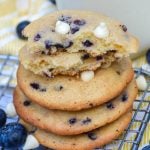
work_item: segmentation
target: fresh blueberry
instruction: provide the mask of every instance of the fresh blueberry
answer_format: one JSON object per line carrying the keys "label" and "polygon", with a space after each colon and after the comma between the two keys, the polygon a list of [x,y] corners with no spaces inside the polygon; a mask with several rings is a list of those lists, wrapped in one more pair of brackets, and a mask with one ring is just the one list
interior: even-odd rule
{"label": "fresh blueberry", "polygon": [[18,148],[22,146],[23,146],[23,145],[25,142],[27,136],[27,132],[26,128],[22,125],[18,123],[10,123],[0,129],[0,146],[4,148]]}
{"label": "fresh blueberry", "polygon": [[23,102],[24,106],[30,106],[31,102],[32,101],[26,100]]}
{"label": "fresh blueberry", "polygon": [[127,27],[124,25],[120,25],[120,26],[124,32],[127,32]]}
{"label": "fresh blueberry", "polygon": [[39,33],[35,35],[34,40],[35,41],[39,41],[41,37],[41,35]]}
{"label": "fresh blueberry", "polygon": [[49,0],[55,5],[56,5],[56,0]]}
{"label": "fresh blueberry", "polygon": [[82,26],[86,23],[85,20],[82,19],[82,20],[77,19],[72,22],[77,25]]}
{"label": "fresh blueberry", "polygon": [[88,40],[85,41],[81,43],[86,47],[90,47],[94,44],[90,41]]}
{"label": "fresh blueberry", "polygon": [[148,145],[143,148],[141,149],[144,150],[150,150],[150,145]]}
{"label": "fresh blueberry", "polygon": [[87,132],[87,136],[92,140],[96,140],[97,138],[96,134],[92,132],[89,132],[88,134]]}
{"label": "fresh blueberry", "polygon": [[70,120],[69,118],[69,123],[72,125],[76,123],[77,121],[77,119],[75,118],[71,118]]}
{"label": "fresh blueberry", "polygon": [[25,37],[22,33],[22,32],[26,26],[30,24],[30,21],[23,21],[19,23],[16,28],[16,32],[19,38],[23,39],[27,39],[27,37]]}
{"label": "fresh blueberry", "polygon": [[0,128],[5,125],[7,117],[7,116],[4,110],[0,109]]}
{"label": "fresh blueberry", "polygon": [[149,65],[150,63],[150,49],[148,49],[146,54],[146,58]]}

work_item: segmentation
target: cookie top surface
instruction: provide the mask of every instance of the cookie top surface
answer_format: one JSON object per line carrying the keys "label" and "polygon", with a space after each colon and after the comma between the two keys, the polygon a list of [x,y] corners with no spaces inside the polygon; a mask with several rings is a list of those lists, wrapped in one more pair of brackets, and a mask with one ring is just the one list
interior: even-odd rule
{"label": "cookie top surface", "polygon": [[77,75],[83,71],[92,70],[94,71],[95,70],[98,68],[109,67],[113,61],[114,62],[116,60],[115,55],[115,51],[110,51],[105,54],[102,56],[92,57],[88,54],[84,52],[74,53],[72,53],[62,52],[56,55],[47,56],[49,55],[47,55],[31,54],[27,48],[28,47],[23,47],[20,52],[20,54],[19,56],[21,64],[25,67],[25,69],[29,70],[36,74],[44,76],[52,77],[57,75],[59,74],[68,75],[72,76]]}
{"label": "cookie top surface", "polygon": [[132,36],[127,32],[126,26],[121,23],[106,16],[95,12],[86,11],[68,10],[62,11],[57,11],[39,19],[27,26],[23,32],[24,35],[28,37],[28,42],[27,46],[31,52],[45,52],[45,50],[49,50],[50,53],[53,54],[60,51],[66,51],[70,53],[82,51],[85,51],[93,56],[102,54],[110,50],[116,50],[122,53],[129,53],[136,52],[138,48],[138,41]]}
{"label": "cookie top surface", "polygon": [[18,86],[16,89],[14,95],[14,104],[16,108],[16,110],[19,116],[25,121],[37,127],[47,131],[52,132],[59,135],[73,135],[82,133],[87,132],[100,127],[115,120],[125,113],[132,107],[134,99],[136,98],[137,92],[136,84],[134,80],[133,80],[123,92],[119,96],[107,103],[101,105],[97,107],[81,111],[75,112],[52,110],[47,109],[35,103],[30,101],[21,91]]}
{"label": "cookie top surface", "polygon": [[18,85],[28,98],[37,103],[41,105],[50,109],[68,110],[75,111],[99,105],[110,100],[121,93],[123,90],[132,79],[134,74],[131,64],[130,59],[126,58],[127,59],[122,59],[120,62],[112,64],[112,66],[108,68],[104,69],[100,69],[95,72],[95,75],[93,79],[88,82],[83,82],[80,78],[76,78],[67,76],[57,76],[54,78],[44,78],[40,76],[36,75],[29,71],[24,69],[25,68],[21,65],[20,65],[17,73],[17,77]]}
{"label": "cookie top surface", "polygon": [[[123,133],[124,129],[127,128],[128,125],[131,120],[132,114],[132,112],[128,112],[117,120],[107,125],[97,129],[90,132],[78,135],[70,136],[63,136],[57,135],[50,133],[46,132],[43,130],[37,129],[34,134],[35,136],[41,144],[49,148],[57,149],[62,150],[90,150],[95,148],[100,147],[106,144],[119,137],[120,134]],[[26,123],[22,122],[28,129],[30,132],[33,128],[33,127]]]}

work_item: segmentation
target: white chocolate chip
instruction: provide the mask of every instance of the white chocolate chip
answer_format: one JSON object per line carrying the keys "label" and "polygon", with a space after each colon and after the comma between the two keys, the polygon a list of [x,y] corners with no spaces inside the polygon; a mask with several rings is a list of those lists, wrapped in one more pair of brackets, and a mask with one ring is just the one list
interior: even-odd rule
{"label": "white chocolate chip", "polygon": [[85,71],[81,73],[81,79],[86,82],[87,82],[94,78],[94,72],[92,71]]}
{"label": "white chocolate chip", "polygon": [[9,103],[8,105],[7,103],[6,109],[6,113],[8,117],[15,117],[17,115],[16,110],[13,103]]}
{"label": "white chocolate chip", "polygon": [[101,22],[99,26],[98,25],[94,31],[93,30],[94,35],[98,38],[104,38],[108,37],[109,33],[109,31],[105,23],[103,22]]}
{"label": "white chocolate chip", "polygon": [[56,24],[55,31],[58,33],[62,34],[66,34],[70,31],[70,27],[69,24],[66,23],[61,21],[57,21]]}
{"label": "white chocolate chip", "polygon": [[145,77],[142,75],[140,75],[136,80],[137,86],[139,90],[146,90],[147,87],[147,83]]}
{"label": "white chocolate chip", "polygon": [[23,150],[27,150],[32,149],[39,147],[39,143],[36,138],[32,135],[30,135],[32,134],[28,135],[25,143],[23,147]]}

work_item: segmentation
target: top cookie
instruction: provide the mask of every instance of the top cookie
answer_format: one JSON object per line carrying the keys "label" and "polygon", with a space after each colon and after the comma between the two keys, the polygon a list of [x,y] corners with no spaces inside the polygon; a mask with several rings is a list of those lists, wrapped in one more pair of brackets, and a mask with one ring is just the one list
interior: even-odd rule
{"label": "top cookie", "polygon": [[115,50],[119,57],[121,54],[125,55],[128,53],[136,52],[138,48],[138,43],[136,39],[127,32],[126,26],[119,22],[101,14],[95,12],[85,11],[65,10],[67,11],[58,11],[50,14],[32,23],[26,27],[23,33],[28,38],[28,42],[27,47],[32,52],[39,52],[43,54],[55,54],[56,52],[65,51],[72,53],[82,51],[86,52],[93,56],[101,55],[111,50]]}

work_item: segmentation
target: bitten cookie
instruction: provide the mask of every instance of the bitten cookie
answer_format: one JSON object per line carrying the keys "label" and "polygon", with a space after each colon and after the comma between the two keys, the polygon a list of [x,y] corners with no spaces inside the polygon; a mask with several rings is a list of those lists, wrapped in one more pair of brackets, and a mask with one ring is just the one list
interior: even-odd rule
{"label": "bitten cookie", "polygon": [[132,107],[134,99],[136,98],[137,93],[137,89],[136,84],[134,79],[128,86],[119,96],[112,100],[106,103],[94,108],[80,111],[76,112],[67,111],[51,110],[45,108],[35,103],[30,101],[22,92],[19,88],[20,87],[16,87],[14,94],[14,104],[16,108],[17,114],[25,121],[37,127],[50,132],[61,135],[73,135],[82,133],[87,132],[102,126],[115,120],[125,113]]}
{"label": "bitten cookie", "polygon": [[[41,144],[49,148],[51,148],[61,150],[90,150],[95,148],[100,147],[106,144],[119,137],[120,134],[126,129],[128,125],[131,120],[132,116],[132,112],[131,111],[122,116],[117,120],[107,125],[97,129],[90,132],[78,135],[70,136],[63,136],[57,135],[50,133],[43,131],[45,130],[36,129],[36,131],[34,127],[34,134],[35,136]],[[26,123],[22,121],[21,122],[29,129],[27,130],[32,131],[33,127]]]}
{"label": "bitten cookie", "polygon": [[24,68],[21,64],[18,70],[17,76],[18,84],[21,89],[30,100],[37,103],[42,106],[52,109],[66,110],[75,111],[96,106],[108,101],[113,98],[120,94],[127,85],[132,79],[134,74],[131,64],[130,60],[128,58],[124,58],[119,62],[114,63],[111,67],[104,69],[100,69],[95,72],[95,77],[88,82],[86,82],[82,81],[79,77],[79,79],[73,77],[65,76],[55,76],[57,77],[51,79],[49,78],[44,78],[40,76],[36,75],[29,71],[24,69]]}
{"label": "bitten cookie", "polygon": [[88,54],[84,52],[74,53],[60,52],[59,54],[55,55],[50,55],[52,56],[46,55],[39,55],[38,53],[34,54],[31,54],[28,49],[27,47],[23,47],[20,52],[19,58],[21,63],[25,68],[26,69],[31,71],[35,74],[36,74],[48,77],[53,77],[59,74],[72,76],[77,75],[83,71],[90,70],[95,70],[98,68],[106,68],[110,66],[112,62],[113,62],[116,60],[114,56],[115,54],[115,50],[110,51],[105,54],[102,56],[92,57]]}
{"label": "bitten cookie", "polygon": [[86,11],[68,10],[66,11],[57,11],[39,19],[28,25],[22,33],[28,38],[27,48],[28,47],[31,53],[37,52],[41,52],[45,54],[55,54],[56,52],[65,51],[72,53],[82,51],[84,51],[94,56],[100,55],[108,51],[112,50],[116,50],[116,53],[122,53],[120,54],[136,52],[138,48],[138,43],[136,39],[127,32],[127,27],[121,23],[108,17],[98,13],[94,12]]}

